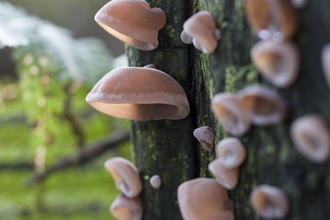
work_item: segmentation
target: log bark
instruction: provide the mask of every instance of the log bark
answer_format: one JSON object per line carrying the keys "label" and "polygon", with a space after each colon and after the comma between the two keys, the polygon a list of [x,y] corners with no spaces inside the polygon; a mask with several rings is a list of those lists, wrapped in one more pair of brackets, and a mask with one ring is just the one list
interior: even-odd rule
{"label": "log bark", "polygon": [[[145,52],[129,47],[125,47],[132,66],[143,66],[152,62],[159,69],[174,77],[185,89],[190,103],[191,113],[187,118],[177,121],[165,120],[144,122],[132,121],[132,140],[134,147],[134,161],[139,169],[144,188],[141,195],[144,209],[144,220],[159,219],[181,219],[176,198],[176,189],[184,181],[199,177],[212,177],[207,168],[208,163],[217,157],[214,150],[206,152],[192,135],[194,129],[204,125],[212,127],[216,133],[216,142],[230,135],[218,124],[210,109],[211,98],[217,93],[226,91],[235,92],[249,85],[264,84],[273,87],[264,80],[252,64],[250,58],[250,49],[257,40],[253,35],[245,16],[244,0],[148,0],[149,6],[163,8],[167,17],[166,25],[159,33],[160,46],[155,51]],[[268,184],[280,187],[286,192],[290,201],[290,215],[285,219],[306,220],[330,220],[330,187],[329,162],[319,165],[309,162],[296,151],[289,137],[289,128],[293,120],[302,115],[309,113],[319,113],[325,117],[330,126],[330,92],[325,81],[321,64],[321,51],[323,46],[330,41],[329,35],[330,25],[330,2],[327,0],[311,1],[300,12],[301,21],[299,31],[293,40],[299,47],[301,58],[300,76],[291,88],[278,90],[286,99],[290,107],[290,114],[286,121],[276,126],[264,127],[253,127],[247,134],[240,138],[247,150],[248,156],[240,170],[239,185],[229,193],[235,204],[235,220],[260,219],[249,204],[249,197],[253,188],[260,184]],[[189,45],[184,45],[180,39],[183,23],[190,15],[201,10],[210,11],[222,33],[222,38],[216,51],[208,56],[200,52]],[[153,189],[149,183],[149,178],[156,173],[162,177],[163,183],[160,189]]]}

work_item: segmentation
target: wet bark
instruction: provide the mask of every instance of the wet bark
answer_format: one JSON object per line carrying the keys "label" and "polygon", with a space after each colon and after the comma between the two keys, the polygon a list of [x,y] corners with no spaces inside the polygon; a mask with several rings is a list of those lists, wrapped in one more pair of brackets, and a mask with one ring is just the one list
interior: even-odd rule
{"label": "wet bark", "polygon": [[[167,120],[143,122],[132,121],[132,140],[134,147],[134,158],[144,185],[144,189],[141,195],[144,208],[144,220],[159,219],[181,219],[176,199],[176,190],[179,184],[187,180],[199,177],[213,177],[207,169],[207,164],[216,157],[215,151],[206,152],[192,135],[194,129],[204,125],[212,127],[216,132],[216,142],[229,136],[216,121],[210,109],[210,100],[217,93],[227,91],[236,92],[248,85],[263,84],[273,87],[260,76],[250,60],[250,49],[257,40],[252,34],[246,20],[243,0],[148,0],[149,6],[163,8],[167,17],[167,24],[159,33],[160,46],[155,51],[145,52],[130,47],[126,48],[131,66],[143,66],[152,62],[159,69],[174,77],[185,89],[190,103],[191,113],[186,119],[175,121]],[[330,220],[330,167],[329,162],[321,165],[313,164],[301,156],[293,146],[289,136],[290,125],[295,118],[308,113],[318,113],[324,116],[330,126],[330,91],[326,85],[321,66],[321,51],[323,46],[330,41],[329,35],[330,25],[330,2],[326,0],[310,1],[305,8],[300,11],[301,22],[299,30],[293,41],[298,45],[301,57],[300,74],[296,83],[288,89],[277,89],[285,97],[290,107],[290,114],[286,121],[276,126],[264,127],[253,127],[247,134],[240,138],[247,148],[248,156],[241,168],[239,183],[235,189],[230,191],[230,196],[235,202],[235,216],[237,220],[245,220],[260,219],[251,208],[248,198],[253,188],[260,184],[268,184],[277,186],[283,189],[289,197],[291,209],[287,219],[308,220]],[[180,39],[183,22],[193,13],[201,10],[210,11],[222,33],[222,38],[216,51],[208,56],[200,52],[189,45],[184,45]],[[160,189],[153,189],[149,183],[149,178],[156,173],[162,177],[163,183]]]}

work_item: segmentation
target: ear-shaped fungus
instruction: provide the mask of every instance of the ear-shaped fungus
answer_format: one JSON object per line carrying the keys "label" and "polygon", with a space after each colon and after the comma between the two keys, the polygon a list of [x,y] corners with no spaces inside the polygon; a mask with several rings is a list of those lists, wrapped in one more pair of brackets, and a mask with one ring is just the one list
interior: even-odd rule
{"label": "ear-shaped fungus", "polygon": [[259,126],[274,125],[279,123],[284,120],[287,113],[287,106],[285,101],[278,93],[271,89],[263,86],[251,86],[247,87],[239,92],[239,96],[242,104],[245,110],[249,113],[250,117],[252,123]]}
{"label": "ear-shaped fungus", "polygon": [[214,147],[215,143],[215,134],[212,128],[211,128],[207,126],[203,126],[194,130],[193,134],[202,145],[207,151],[211,151]]}
{"label": "ear-shaped fungus", "polygon": [[297,150],[305,157],[311,161],[315,163],[323,163],[329,158],[330,154],[330,131],[325,121],[321,116],[314,114],[310,114],[301,117],[297,119],[293,122],[291,126],[290,131],[291,138]]}
{"label": "ear-shaped fungus", "polygon": [[192,43],[187,39],[186,35],[190,36],[192,38],[196,41],[198,41],[194,44],[201,48],[199,48],[195,47],[200,50],[201,50],[205,53],[212,53],[216,48],[218,44],[218,39],[215,37],[219,37],[219,30],[216,31],[216,25],[214,20],[211,14],[207,11],[200,11],[192,16],[185,22],[183,26],[184,30],[182,34],[181,35],[181,39],[186,43]]}
{"label": "ear-shaped fungus", "polygon": [[250,196],[250,202],[254,210],[262,217],[267,219],[282,218],[286,217],[289,211],[289,205],[288,200],[285,194],[280,188],[272,186],[266,185],[265,184],[257,187],[253,190]]}
{"label": "ear-shaped fungus", "polygon": [[272,36],[275,41],[279,42],[290,39],[295,33],[297,29],[298,25],[298,15],[296,10],[292,4],[290,0],[246,0],[246,11],[248,20],[253,31],[256,35],[262,38],[263,33],[267,29],[268,34],[267,35],[268,37]]}
{"label": "ear-shaped fungus", "polygon": [[117,189],[121,190],[126,196],[130,198],[134,198],[136,196],[141,192],[142,188],[142,183],[139,176],[138,171],[134,164],[127,160],[123,158],[118,157],[114,157],[106,161],[104,165],[107,170],[109,171],[113,178],[116,184]]}
{"label": "ear-shaped fungus", "polygon": [[119,220],[141,220],[142,218],[142,212],[143,212],[142,208],[142,204],[140,199],[138,196],[134,198],[129,198],[124,195],[125,194],[120,193],[113,202],[110,207],[110,211],[115,218]]}
{"label": "ear-shaped fungus", "polygon": [[119,39],[128,44],[139,49],[148,51],[155,49],[158,45],[158,31],[166,24],[166,17],[164,12],[158,8],[152,8],[143,0],[112,0],[100,9],[95,16],[95,19],[98,24],[108,32]]}
{"label": "ear-shaped fungus", "polygon": [[218,182],[224,187],[229,190],[234,189],[238,183],[239,173],[239,169],[238,167],[230,169],[224,166],[220,158],[214,160],[209,164],[208,168],[210,171],[215,177]]}
{"label": "ear-shaped fungus", "polygon": [[158,189],[161,185],[161,179],[159,175],[155,175],[150,178],[150,183],[153,188]]}
{"label": "ear-shaped fungus", "polygon": [[286,88],[292,85],[296,79],[298,75],[299,65],[299,53],[297,47],[293,43],[287,42],[277,43],[272,40],[263,40],[265,41],[260,41],[254,45],[251,51],[251,57],[256,67],[267,80],[276,86],[282,88]]}
{"label": "ear-shaped fungus", "polygon": [[172,119],[176,120],[187,117],[190,111],[189,105],[186,94],[183,89],[177,81],[167,74],[159,70],[152,68],[126,67],[119,67],[107,74],[98,82],[87,96],[86,101],[94,108],[103,113],[114,116],[134,120],[149,120]]}
{"label": "ear-shaped fungus", "polygon": [[239,139],[232,137],[227,138],[223,139],[218,143],[217,148],[218,158],[219,162],[223,164],[226,168],[230,169],[238,167],[242,164],[246,157],[246,150],[245,148]]}
{"label": "ear-shaped fungus", "polygon": [[250,126],[250,121],[249,116],[244,109],[240,101],[234,94],[230,93],[219,93],[214,96],[212,100],[212,110],[216,117],[220,123],[227,131],[233,135],[238,136],[245,134],[249,130]]}
{"label": "ear-shaped fungus", "polygon": [[330,44],[326,44],[328,45],[325,45],[322,51],[322,62],[324,75],[328,86],[330,89]]}
{"label": "ear-shaped fungus", "polygon": [[178,187],[178,191],[177,195],[180,211],[183,219],[190,220],[234,220],[233,208],[233,204],[231,200],[229,200],[227,191],[216,181],[212,179],[202,178],[191,180],[183,183]]}

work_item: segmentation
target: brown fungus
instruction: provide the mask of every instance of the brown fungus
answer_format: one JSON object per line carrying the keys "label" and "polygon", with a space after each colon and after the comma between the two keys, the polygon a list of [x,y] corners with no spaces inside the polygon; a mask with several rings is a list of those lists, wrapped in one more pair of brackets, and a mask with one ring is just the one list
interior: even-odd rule
{"label": "brown fungus", "polygon": [[292,85],[295,81],[297,79],[299,67],[299,53],[297,47],[293,43],[287,42],[277,43],[272,40],[264,40],[259,42],[254,45],[251,51],[251,56],[252,60],[256,67],[267,80],[274,85],[281,88],[286,88]]}
{"label": "brown fungus", "polygon": [[244,109],[244,108],[237,96],[231,93],[219,93],[214,96],[212,100],[212,110],[216,117],[220,123],[229,133],[233,135],[238,136],[245,134],[249,130],[250,126],[250,121],[249,116]]}
{"label": "brown fungus", "polygon": [[199,178],[182,183],[178,188],[177,196],[179,206],[182,217],[186,220],[234,220],[234,216],[233,211],[234,207],[233,202],[229,199],[228,194],[225,188],[221,186],[218,182],[212,179],[202,178]]}
{"label": "brown fungus", "polygon": [[158,31],[165,25],[166,19],[165,13],[160,8],[151,8],[145,0],[112,0],[100,9],[95,16],[95,19],[98,24],[108,32],[119,39],[128,44],[139,49],[147,51],[157,48],[158,44]]}
{"label": "brown fungus", "polygon": [[250,202],[254,210],[262,217],[268,219],[281,218],[285,218],[287,215],[289,211],[289,205],[287,197],[283,191],[280,188],[263,184],[256,187],[252,192],[250,196]]}
{"label": "brown fungus", "polygon": [[324,119],[320,116],[315,114],[309,114],[298,118],[293,122],[291,126],[290,131],[291,138],[297,150],[305,157],[309,160],[315,163],[322,163],[329,159],[330,153],[330,133],[329,128],[326,123]]}
{"label": "brown fungus", "polygon": [[232,137],[227,138],[223,139],[218,143],[217,147],[218,159],[223,165],[229,169],[235,168],[240,166],[242,164],[246,157],[246,150],[245,148],[239,139]]}
{"label": "brown fungus", "polygon": [[200,11],[192,16],[185,22],[183,26],[184,30],[184,34],[181,35],[181,39],[185,42],[190,42],[190,39],[187,39],[186,35],[190,36],[190,37],[195,40],[191,41],[194,42],[195,41],[194,45],[198,47],[195,47],[205,53],[212,53],[216,48],[218,44],[218,39],[215,37],[219,37],[219,30],[216,30],[216,25],[214,20],[211,14],[207,11]]}
{"label": "brown fungus", "polygon": [[211,128],[207,126],[203,126],[194,130],[193,134],[205,149],[205,150],[210,151],[214,148],[215,142],[215,134],[212,128]]}
{"label": "brown fungus", "polygon": [[237,186],[238,182],[239,174],[239,167],[231,168],[230,169],[225,166],[224,167],[223,161],[219,158],[214,160],[208,165],[208,168],[212,174],[213,174],[218,182],[224,187],[229,190],[233,189]]}
{"label": "brown fungus", "polygon": [[98,82],[87,96],[86,101],[94,108],[103,113],[114,116],[134,120],[139,120],[143,121],[148,120],[153,120],[170,119],[177,120],[187,117],[190,111],[189,105],[186,94],[183,89],[177,81],[167,74],[159,70],[152,68],[128,67],[120,67],[113,70],[107,74]]}
{"label": "brown fungus", "polygon": [[258,36],[263,39],[271,37],[276,41],[279,42],[290,39],[295,33],[298,27],[298,14],[291,2],[291,0],[246,0],[246,12],[249,23],[254,33]]}
{"label": "brown fungus", "polygon": [[250,116],[252,124],[259,126],[275,125],[283,121],[287,114],[287,105],[285,101],[278,93],[271,89],[267,87],[263,86],[250,86],[240,91],[238,95],[245,110]]}
{"label": "brown fungus", "polygon": [[140,199],[138,196],[134,198],[130,198],[126,197],[123,193],[120,193],[113,202],[110,207],[110,211],[115,218],[119,220],[141,220],[142,218],[142,212],[143,212],[142,208],[142,204]]}
{"label": "brown fungus", "polygon": [[117,189],[121,190],[127,197],[132,198],[136,197],[142,190],[142,183],[139,176],[138,171],[134,164],[127,160],[123,158],[117,157],[115,157],[110,159],[105,162],[104,166],[109,172],[112,176],[116,184]]}
{"label": "brown fungus", "polygon": [[155,175],[151,177],[150,180],[150,184],[153,188],[158,189],[161,185],[161,179],[159,175]]}

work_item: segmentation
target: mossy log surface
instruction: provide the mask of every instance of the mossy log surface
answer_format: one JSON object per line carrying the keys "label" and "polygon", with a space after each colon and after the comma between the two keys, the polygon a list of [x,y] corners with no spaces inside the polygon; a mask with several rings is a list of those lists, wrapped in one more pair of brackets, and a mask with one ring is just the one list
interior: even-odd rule
{"label": "mossy log surface", "polygon": [[[132,121],[132,139],[135,154],[133,159],[139,170],[144,186],[141,196],[144,210],[144,220],[153,220],[157,219],[172,220],[181,219],[176,197],[177,187],[184,181],[199,177],[212,177],[207,168],[209,162],[216,158],[215,150],[208,152],[204,150],[194,137],[192,133],[195,128],[202,126],[211,126],[216,132],[216,142],[230,135],[217,123],[210,109],[211,98],[217,93],[226,91],[236,92],[248,85],[263,84],[273,87],[264,80],[252,64],[250,58],[250,49],[257,40],[252,34],[245,17],[244,0],[147,0],[151,7],[159,7],[165,11],[167,18],[166,26],[159,32],[160,47],[153,51],[145,52],[126,46],[131,66],[142,66],[152,63],[159,69],[167,73],[177,80],[186,91],[190,103],[191,113],[187,118],[178,121],[168,120],[142,122]],[[268,184],[280,187],[286,192],[290,201],[290,215],[285,219],[304,220],[330,220],[330,162],[319,165],[313,164],[300,155],[293,146],[289,136],[290,125],[295,118],[308,113],[318,113],[324,116],[330,126],[330,91],[325,82],[321,65],[321,51],[323,46],[329,42],[330,18],[330,1],[326,0],[310,1],[305,8],[300,11],[301,22],[299,31],[293,40],[299,47],[301,58],[300,74],[295,84],[287,89],[277,89],[285,97],[290,107],[290,114],[286,121],[276,126],[264,127],[254,127],[245,135],[239,138],[245,144],[248,154],[247,159],[241,167],[238,187],[228,193],[235,203],[235,220],[262,219],[253,211],[249,203],[249,197],[253,188],[260,184]],[[201,10],[210,11],[222,33],[222,38],[216,51],[210,55],[206,55],[194,49],[192,45],[184,45],[180,39],[183,23],[190,15]],[[150,177],[157,174],[161,176],[163,183],[159,189],[153,189],[149,183]]]}

